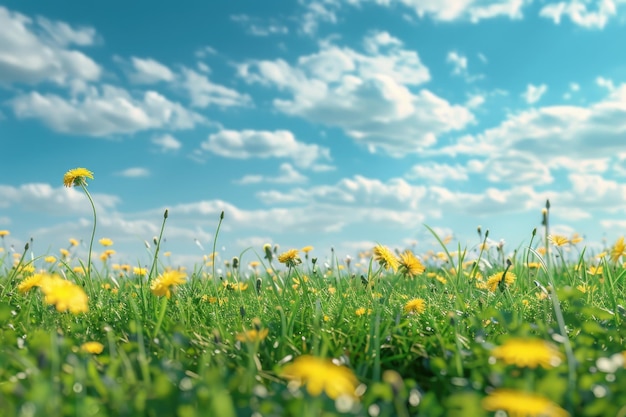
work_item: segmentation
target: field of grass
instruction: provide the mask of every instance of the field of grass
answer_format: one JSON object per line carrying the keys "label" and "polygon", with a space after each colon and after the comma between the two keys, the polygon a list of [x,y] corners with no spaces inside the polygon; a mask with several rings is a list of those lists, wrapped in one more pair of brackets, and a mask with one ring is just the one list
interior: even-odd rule
{"label": "field of grass", "polygon": [[[354,260],[337,258],[331,250],[325,263],[326,253],[310,247],[281,251],[271,247],[254,248],[218,266],[209,253],[192,271],[165,266],[156,238],[152,268],[114,264],[110,258],[113,242],[101,239],[101,259],[77,259],[73,242],[58,254],[12,253],[2,246],[0,259],[0,416],[305,416],[626,416],[626,331],[625,244],[622,238],[603,253],[588,254],[577,236],[549,236],[549,205],[546,205],[543,230],[533,232],[530,246],[518,248],[509,258],[499,245],[488,246],[486,233],[479,231],[475,247],[463,248],[436,236],[440,244],[434,251],[417,254],[403,248],[396,251],[379,245]],[[85,170],[69,178],[66,173],[65,184],[86,189]],[[0,231],[1,244],[9,231]],[[167,211],[163,223],[167,232]]]}

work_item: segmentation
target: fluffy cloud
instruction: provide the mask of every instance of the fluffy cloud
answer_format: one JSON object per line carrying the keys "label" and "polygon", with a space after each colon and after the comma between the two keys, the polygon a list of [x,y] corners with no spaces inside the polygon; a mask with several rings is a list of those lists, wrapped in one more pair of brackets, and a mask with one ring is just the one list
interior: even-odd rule
{"label": "fluffy cloud", "polygon": [[454,166],[446,164],[442,164],[433,162],[427,162],[414,165],[406,174],[406,178],[411,179],[416,179],[425,180],[429,182],[440,183],[450,180],[453,181],[466,181],[468,178],[467,170],[465,167],[458,165]]}
{"label": "fluffy cloud", "polygon": [[134,71],[128,75],[132,82],[140,84],[151,84],[163,81],[166,82],[172,82],[175,78],[175,74],[165,65],[153,59],[144,59],[135,57],[131,57],[131,64]]}
{"label": "fluffy cloud", "polygon": [[269,131],[247,130],[238,131],[232,130],[222,130],[209,136],[208,140],[201,144],[202,149],[223,157],[239,159],[262,158],[289,158],[298,166],[305,168],[314,167],[318,161],[330,160],[330,154],[328,149],[315,144],[308,144],[297,141],[292,133],[285,130]]}
{"label": "fluffy cloud", "polygon": [[592,3],[597,5],[596,11],[588,10],[587,4],[578,0],[570,0],[569,2],[563,1],[551,3],[543,6],[540,12],[540,16],[552,19],[555,24],[560,24],[563,16],[567,16],[573,23],[579,26],[590,29],[601,29],[605,27],[611,17],[616,16],[618,4],[624,2],[620,0],[603,0]]}
{"label": "fluffy cloud", "polygon": [[466,74],[467,70],[467,58],[455,51],[452,51],[447,54],[446,62],[452,65],[453,69],[452,74],[457,75]]}
{"label": "fluffy cloud", "polygon": [[71,44],[80,46],[91,45],[94,41],[97,33],[91,28],[73,28],[65,23],[39,18],[35,22],[30,18],[19,13],[13,12],[4,7],[0,6],[0,84],[23,83],[33,84],[48,81],[63,85],[74,79],[91,81],[98,80],[101,74],[101,68],[90,58],[80,51],[68,48]]}
{"label": "fluffy cloud", "polygon": [[411,88],[430,80],[429,70],[422,64],[417,53],[402,48],[402,42],[385,32],[376,32],[367,36],[363,42],[368,53],[363,54],[348,48],[341,48],[327,42],[322,42],[318,53],[299,57],[295,66],[282,60],[268,61],[254,61],[239,65],[239,74],[248,82],[274,87],[289,94],[289,99],[274,99],[274,106],[282,112],[326,125],[338,127],[356,141],[365,145],[373,152],[381,149],[395,156],[401,156],[434,145],[439,135],[464,128],[475,119],[473,115],[467,108],[460,105],[453,105],[424,88],[414,93]]}
{"label": "fluffy cloud", "polygon": [[273,35],[283,35],[288,33],[289,31],[287,27],[273,20],[267,21],[244,14],[240,14],[236,15],[232,15],[231,20],[239,23],[246,28],[247,32],[252,35],[262,37]]}
{"label": "fluffy cloud", "polygon": [[58,132],[78,135],[105,136],[158,128],[189,129],[200,123],[206,122],[203,116],[188,110],[178,103],[174,103],[155,91],[148,91],[138,98],[133,97],[126,90],[104,84],[100,90],[93,87],[88,88],[78,97],[67,99],[55,94],[41,94],[37,92],[21,95],[12,100],[11,104],[17,117],[22,119],[31,118],[39,119],[50,128]]}

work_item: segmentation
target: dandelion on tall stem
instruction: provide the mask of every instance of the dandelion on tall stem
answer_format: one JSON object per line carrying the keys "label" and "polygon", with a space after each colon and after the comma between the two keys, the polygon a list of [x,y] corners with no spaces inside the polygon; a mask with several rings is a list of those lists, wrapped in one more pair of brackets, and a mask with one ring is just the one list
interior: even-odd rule
{"label": "dandelion on tall stem", "polygon": [[93,291],[93,285],[91,277],[91,256],[93,244],[95,236],[97,221],[97,215],[95,205],[91,196],[87,189],[87,178],[94,179],[93,173],[85,168],[79,168],[71,169],[66,172],[63,180],[64,186],[69,188],[74,187],[81,187],[85,193],[92,207],[94,219],[92,234],[89,247],[87,269],[87,276]]}

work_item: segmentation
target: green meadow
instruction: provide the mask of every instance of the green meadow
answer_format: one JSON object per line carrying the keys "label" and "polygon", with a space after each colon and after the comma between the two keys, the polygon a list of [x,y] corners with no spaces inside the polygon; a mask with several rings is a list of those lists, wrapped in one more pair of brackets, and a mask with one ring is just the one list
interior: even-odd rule
{"label": "green meadow", "polygon": [[[550,235],[550,203],[537,215],[543,217],[543,228],[529,231],[528,243],[513,250],[489,243],[487,230],[477,230],[475,246],[465,247],[431,231],[439,245],[432,248],[389,248],[379,245],[353,259],[338,258],[331,249],[305,247],[295,248],[260,247],[213,262],[221,224],[228,220],[228,213],[215,220],[216,238],[213,249],[191,269],[171,266],[159,245],[173,213],[164,212],[161,234],[154,242],[152,263],[148,268],[115,262],[115,243],[98,235],[95,208],[93,235],[76,237],[91,242],[87,258],[77,257],[74,239],[58,252],[31,255],[27,244],[22,252],[11,253],[4,243],[8,230],[0,231],[0,416],[220,416],[433,416],[626,416],[626,289],[624,284],[626,245],[622,238],[600,253],[590,253],[581,237]],[[81,167],[65,174],[64,185],[85,190],[85,204],[92,202],[86,184],[94,175]]]}

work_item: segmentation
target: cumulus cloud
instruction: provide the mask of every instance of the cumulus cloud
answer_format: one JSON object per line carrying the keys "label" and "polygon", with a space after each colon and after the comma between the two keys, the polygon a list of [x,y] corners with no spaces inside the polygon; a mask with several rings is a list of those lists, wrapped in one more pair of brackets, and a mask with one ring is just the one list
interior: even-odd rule
{"label": "cumulus cloud", "polygon": [[447,55],[446,62],[452,65],[453,69],[451,74],[458,75],[467,74],[467,57],[464,56],[455,51],[450,51]]}
{"label": "cumulus cloud", "polygon": [[289,98],[274,99],[273,105],[281,112],[326,125],[338,127],[354,140],[365,145],[372,153],[381,149],[394,156],[402,156],[435,144],[439,135],[464,128],[475,119],[473,114],[462,105],[454,105],[424,88],[414,93],[413,88],[430,80],[430,74],[415,51],[403,49],[401,41],[385,32],[373,32],[363,40],[368,53],[364,54],[349,48],[342,48],[328,42],[321,42],[319,52],[300,57],[294,66],[280,59],[272,61],[266,60],[247,62],[239,66],[239,73],[246,81],[276,88],[289,94]]}
{"label": "cumulus cloud", "polygon": [[433,162],[427,162],[413,165],[405,176],[409,179],[415,179],[424,180],[428,182],[441,183],[449,180],[452,181],[464,181],[468,180],[468,174],[466,168],[457,164],[455,166]]}
{"label": "cumulus cloud", "polygon": [[33,84],[48,81],[58,84],[63,85],[74,79],[93,81],[100,79],[102,70],[98,64],[82,52],[68,47],[72,45],[84,46],[93,44],[97,34],[93,28],[73,28],[66,23],[39,18],[35,21],[25,15],[12,11],[0,5],[0,84],[24,83]]}
{"label": "cumulus cloud", "polygon": [[23,119],[33,118],[41,120],[45,125],[58,132],[78,135],[105,136],[158,128],[189,129],[198,124],[207,122],[203,116],[185,109],[181,104],[172,102],[155,91],[146,91],[142,97],[134,97],[124,89],[104,84],[100,89],[93,87],[87,89],[78,97],[68,99],[55,94],[42,94],[35,92],[18,96],[10,102],[17,117]]}
{"label": "cumulus cloud", "polygon": [[244,14],[239,14],[235,15],[231,15],[230,17],[232,21],[239,23],[246,28],[247,32],[253,36],[264,37],[272,35],[283,35],[289,32],[288,28],[274,19],[266,20]]}
{"label": "cumulus cloud", "polygon": [[289,158],[298,166],[304,168],[312,168],[320,161],[331,160],[329,150],[316,144],[308,144],[298,141],[290,131],[282,130],[273,131],[245,130],[240,131],[232,130],[222,130],[216,133],[211,134],[207,140],[200,145],[203,150],[223,157],[239,159],[262,158]]}

